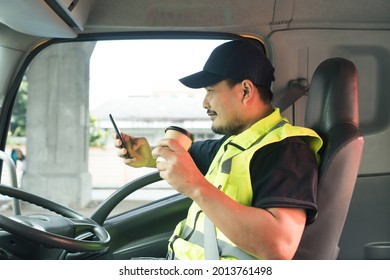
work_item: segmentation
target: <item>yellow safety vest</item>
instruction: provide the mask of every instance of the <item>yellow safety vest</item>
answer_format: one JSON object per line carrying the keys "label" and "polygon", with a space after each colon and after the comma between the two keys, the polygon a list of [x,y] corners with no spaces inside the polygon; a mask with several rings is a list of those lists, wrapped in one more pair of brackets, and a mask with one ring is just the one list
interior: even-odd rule
{"label": "yellow safety vest", "polygon": [[[220,148],[209,168],[206,178],[212,184],[234,200],[241,204],[250,206],[252,201],[252,189],[249,165],[252,157],[255,152],[266,145],[281,141],[286,138],[296,136],[300,136],[309,146],[316,156],[318,163],[319,159],[318,152],[322,145],[322,140],[314,131],[307,128],[290,125],[287,120],[281,117],[279,109],[275,109],[273,113],[267,117],[255,123],[252,127],[238,135],[229,137]],[[193,260],[200,260],[205,259],[204,240],[204,231],[205,215],[198,205],[194,201],[188,212],[187,218],[179,223],[176,227],[169,243],[168,250],[168,259]],[[232,242],[217,228],[215,228],[219,255],[219,259],[257,259],[246,253],[239,248]]]}

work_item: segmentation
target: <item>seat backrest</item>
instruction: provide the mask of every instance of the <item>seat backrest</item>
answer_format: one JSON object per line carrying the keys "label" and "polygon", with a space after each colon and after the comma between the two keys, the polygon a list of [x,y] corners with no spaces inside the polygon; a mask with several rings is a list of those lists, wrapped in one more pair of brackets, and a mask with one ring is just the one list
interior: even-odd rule
{"label": "seat backrest", "polygon": [[356,68],[351,61],[341,58],[330,58],[321,63],[314,72],[309,88],[305,119],[305,126],[313,129],[323,138],[324,144],[320,152],[321,158],[319,169],[319,182],[317,194],[318,215],[316,221],[305,228],[302,238],[294,259],[336,259],[339,251],[338,243],[345,221],[358,173],[364,142],[359,129],[358,96],[358,76]]}

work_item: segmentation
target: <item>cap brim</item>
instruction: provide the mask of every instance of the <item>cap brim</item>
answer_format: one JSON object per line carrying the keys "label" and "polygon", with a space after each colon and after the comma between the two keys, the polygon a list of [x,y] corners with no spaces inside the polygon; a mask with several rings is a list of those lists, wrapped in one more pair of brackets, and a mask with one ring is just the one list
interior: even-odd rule
{"label": "cap brim", "polygon": [[181,83],[190,88],[194,88],[194,89],[198,88],[202,88],[213,85],[225,79],[225,77],[218,75],[205,71],[201,71],[199,72],[180,79],[179,80]]}

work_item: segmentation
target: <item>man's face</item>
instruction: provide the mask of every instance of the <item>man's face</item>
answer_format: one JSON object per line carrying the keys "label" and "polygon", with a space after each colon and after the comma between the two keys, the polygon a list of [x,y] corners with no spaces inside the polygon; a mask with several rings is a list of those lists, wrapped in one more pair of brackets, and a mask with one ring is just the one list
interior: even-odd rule
{"label": "man's face", "polygon": [[245,130],[247,125],[242,118],[243,105],[242,107],[243,94],[242,86],[238,84],[231,88],[228,85],[226,81],[222,81],[214,85],[205,88],[207,92],[203,102],[203,107],[207,110],[207,114],[209,115],[212,122],[212,131],[218,134],[231,135],[238,134]]}

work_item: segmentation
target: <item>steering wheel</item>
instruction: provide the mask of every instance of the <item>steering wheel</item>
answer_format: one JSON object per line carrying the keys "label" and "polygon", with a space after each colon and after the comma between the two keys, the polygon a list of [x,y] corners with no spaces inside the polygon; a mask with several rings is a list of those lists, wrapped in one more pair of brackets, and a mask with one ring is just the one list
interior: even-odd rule
{"label": "steering wheel", "polygon": [[92,214],[91,219],[102,226],[104,222],[113,209],[123,200],[129,195],[135,191],[143,187],[161,180],[163,179],[160,176],[158,171],[156,171],[145,175],[135,179],[135,180],[131,181],[124,185],[102,202],[97,210]]}
{"label": "steering wheel", "polygon": [[[0,184],[0,194],[25,201],[56,213],[62,216],[61,218],[67,220],[65,224],[70,224],[74,229],[74,237],[68,237],[35,228],[28,222],[18,222],[17,216],[12,219],[0,214],[0,228],[10,233],[14,234],[30,241],[66,250],[72,252],[99,252],[108,249],[110,242],[110,235],[104,228],[91,219],[84,216],[64,206],[43,198],[26,192],[16,188],[3,185]],[[77,237],[91,232],[97,239],[92,241],[77,239]]]}

